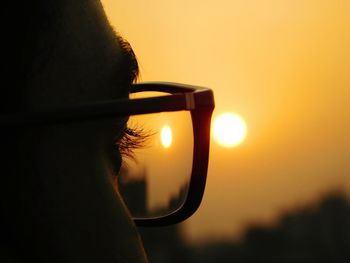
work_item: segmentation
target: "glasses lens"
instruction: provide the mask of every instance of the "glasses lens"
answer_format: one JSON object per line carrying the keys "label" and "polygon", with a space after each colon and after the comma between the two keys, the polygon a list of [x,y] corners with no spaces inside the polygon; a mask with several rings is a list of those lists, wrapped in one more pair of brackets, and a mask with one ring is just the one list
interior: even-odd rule
{"label": "glasses lens", "polygon": [[190,112],[186,111],[179,111],[177,112],[164,112],[160,113],[131,116],[128,122],[128,126],[132,132],[141,133],[138,138],[139,144],[136,148],[132,150],[132,154],[124,156],[121,171],[118,177],[118,184],[119,190],[125,202],[134,218],[147,218],[164,216],[174,212],[182,206],[186,198],[191,175],[193,148],[193,139],[192,122]]}

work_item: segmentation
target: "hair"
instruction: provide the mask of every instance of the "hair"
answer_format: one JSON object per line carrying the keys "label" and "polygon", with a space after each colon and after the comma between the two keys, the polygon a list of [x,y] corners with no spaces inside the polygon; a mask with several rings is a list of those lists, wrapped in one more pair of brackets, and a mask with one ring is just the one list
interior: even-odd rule
{"label": "hair", "polygon": [[7,1],[3,4],[1,18],[3,27],[5,28],[5,36],[3,39],[5,46],[3,51],[5,55],[3,61],[5,70],[4,75],[6,86],[3,86],[2,99],[0,112],[4,113],[17,111],[21,111],[24,104],[24,90],[27,78],[33,71],[38,70],[38,65],[44,66],[50,55],[54,47],[57,34],[66,0],[35,0],[33,1],[24,1],[20,2],[14,1]]}

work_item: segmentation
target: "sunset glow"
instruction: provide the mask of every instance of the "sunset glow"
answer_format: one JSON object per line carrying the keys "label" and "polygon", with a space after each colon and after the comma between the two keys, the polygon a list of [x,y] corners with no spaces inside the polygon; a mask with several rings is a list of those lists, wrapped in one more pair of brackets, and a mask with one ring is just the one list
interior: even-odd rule
{"label": "sunset glow", "polygon": [[247,130],[245,122],[242,117],[237,114],[233,113],[227,113],[229,112],[221,114],[214,119],[213,128],[213,134],[215,139],[218,144],[224,147],[233,147],[238,145],[242,143],[246,136]]}
{"label": "sunset glow", "polygon": [[169,148],[171,146],[172,142],[172,132],[170,127],[166,125],[162,127],[161,134],[161,142],[163,147],[165,148]]}
{"label": "sunset glow", "polygon": [[[102,0],[113,26],[132,44],[141,66],[142,81],[153,81],[158,80],[200,85],[213,89],[216,107],[211,125],[212,141],[211,145],[205,198],[198,213],[184,224],[184,232],[189,242],[202,242],[216,238],[241,240],[250,222],[275,223],[278,215],[301,204],[307,204],[335,188],[344,190],[350,197],[349,159],[350,109],[349,105],[350,87],[350,31],[349,0],[331,1],[271,1],[228,1],[173,1],[135,1]],[[156,122],[157,144],[161,149],[159,156],[169,155],[183,142],[183,136],[177,132],[183,132],[182,122],[176,122],[163,118]],[[164,148],[160,135],[164,124],[171,124],[174,140],[169,148]],[[244,121],[233,124],[221,119],[221,115],[235,111],[241,116],[235,118]],[[163,187],[159,182],[158,189]]]}

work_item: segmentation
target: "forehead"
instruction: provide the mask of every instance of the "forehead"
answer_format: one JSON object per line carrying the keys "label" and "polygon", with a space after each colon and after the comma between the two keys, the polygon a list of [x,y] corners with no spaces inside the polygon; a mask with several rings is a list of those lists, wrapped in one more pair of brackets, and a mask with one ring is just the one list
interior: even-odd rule
{"label": "forehead", "polygon": [[26,90],[26,94],[28,106],[33,107],[41,107],[62,106],[68,104],[85,103],[98,100],[107,100],[127,96],[128,84],[128,68],[123,64],[124,60],[120,46],[116,44],[115,49],[108,51],[99,51],[93,54],[79,56],[79,54],[73,53],[60,53],[54,54],[43,68],[28,76],[28,86]]}

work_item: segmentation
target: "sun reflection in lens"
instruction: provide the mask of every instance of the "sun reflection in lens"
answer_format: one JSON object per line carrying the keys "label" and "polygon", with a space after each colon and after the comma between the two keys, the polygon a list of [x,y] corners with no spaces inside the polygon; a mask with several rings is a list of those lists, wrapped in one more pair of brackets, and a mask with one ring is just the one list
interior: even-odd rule
{"label": "sun reflection in lens", "polygon": [[166,125],[162,127],[161,134],[161,142],[164,148],[169,148],[171,146],[172,142],[172,132],[171,128],[167,125]]}

